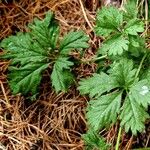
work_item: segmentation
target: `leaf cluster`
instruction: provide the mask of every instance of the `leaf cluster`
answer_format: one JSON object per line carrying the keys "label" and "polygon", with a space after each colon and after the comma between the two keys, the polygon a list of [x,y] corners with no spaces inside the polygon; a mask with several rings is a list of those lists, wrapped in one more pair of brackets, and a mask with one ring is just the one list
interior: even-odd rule
{"label": "leaf cluster", "polygon": [[[143,132],[145,128],[145,121],[150,118],[150,117],[147,111],[150,104],[150,69],[147,63],[149,60],[149,51],[146,47],[145,38],[140,35],[144,30],[144,24],[142,20],[137,17],[138,12],[136,6],[134,2],[125,5],[125,10],[120,10],[117,8],[111,6],[109,7],[104,7],[97,12],[96,23],[95,31],[98,36],[102,36],[104,40],[98,51],[97,56],[99,58],[100,54],[102,59],[105,54],[105,57],[113,62],[108,70],[93,74],[92,76],[86,79],[82,79],[79,83],[78,89],[82,95],[89,95],[90,99],[88,104],[86,116],[88,123],[90,132],[91,128],[95,134],[104,128],[116,123],[118,121],[120,122],[120,126],[125,129],[126,132],[131,131],[133,135],[137,135],[138,132]],[[93,145],[92,139],[90,144]],[[90,133],[89,131],[87,137]]]}
{"label": "leaf cluster", "polygon": [[57,22],[54,18],[54,13],[48,12],[43,20],[35,19],[33,23],[29,24],[28,28],[29,28],[30,32],[24,33],[20,32],[3,40],[0,44],[0,47],[6,51],[0,58],[11,60],[11,65],[10,63],[8,78],[10,87],[14,94],[21,93],[25,95],[29,94],[36,95],[38,91],[38,87],[41,81],[43,71],[50,67],[52,73],[50,77],[52,82],[53,87],[54,87],[56,92],[62,91],[66,91],[71,84],[74,80],[74,76],[71,72],[74,62],[70,58],[70,54],[72,50],[78,50],[86,48],[89,46],[87,42],[89,38],[81,31],[75,31],[77,32],[72,31],[67,34],[61,39],[59,35],[59,27]]}

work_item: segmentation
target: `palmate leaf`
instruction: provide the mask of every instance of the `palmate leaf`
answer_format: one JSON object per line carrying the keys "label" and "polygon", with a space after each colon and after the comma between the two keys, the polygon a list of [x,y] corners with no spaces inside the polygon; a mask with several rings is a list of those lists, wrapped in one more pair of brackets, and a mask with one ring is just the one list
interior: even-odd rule
{"label": "palmate leaf", "polygon": [[[9,71],[9,83],[12,90],[14,94],[21,93],[25,95],[30,94],[35,94],[37,91],[37,87],[40,83],[41,79],[41,74],[50,64],[52,69],[53,68],[51,77],[52,81],[52,84],[57,92],[62,91],[66,91],[67,89],[73,81],[73,75],[71,74],[71,70],[70,66],[72,66],[74,62],[69,61],[69,52],[74,49],[81,49],[86,48],[89,46],[87,42],[89,38],[81,31],[73,32],[68,33],[62,40],[58,42],[59,34],[59,27],[54,17],[53,13],[48,12],[43,20],[35,19],[33,23],[29,24],[30,32],[26,33],[18,33],[17,35],[11,36],[5,39],[0,43],[0,47],[7,51],[1,58],[11,60],[11,68]],[[32,84],[35,82],[35,85]]]}
{"label": "palmate leaf", "polygon": [[118,11],[120,10],[114,7],[103,7],[102,9],[97,12],[96,23],[96,25],[95,30],[97,35],[103,36],[107,36],[111,34],[112,32],[116,32],[116,31],[118,32],[119,27],[122,25],[123,21],[123,16],[122,11]]}
{"label": "palmate leaf", "polygon": [[37,87],[40,83],[41,79],[41,73],[48,67],[49,63],[49,54],[51,50],[51,49],[55,48],[58,35],[58,26],[53,18],[53,14],[49,12],[48,12],[45,19],[41,20],[35,19],[34,23],[29,25],[31,31],[27,33],[18,33],[17,35],[11,36],[7,38],[2,41],[0,47],[8,51],[2,56],[2,58],[7,59],[11,59],[11,69],[9,69],[9,84],[14,94],[20,93],[20,92],[25,95],[29,93],[33,95],[37,93]]}
{"label": "palmate leaf", "polygon": [[[134,78],[138,69],[134,68],[133,61],[127,59],[123,59],[118,62],[115,62],[111,67],[113,68],[109,71],[109,75],[106,75],[102,72],[101,75],[97,74],[90,78],[86,80],[86,79],[82,80],[78,89],[79,89],[82,94],[89,94],[92,99],[89,104],[87,111],[87,118],[89,126],[93,129],[97,131],[103,128],[108,126],[112,123],[116,122],[118,116],[121,122],[121,126],[125,127],[127,133],[130,129],[134,135],[138,132],[142,132],[144,129],[144,124],[146,120],[149,116],[146,112],[147,108],[150,103],[150,85],[148,79],[139,80],[139,78]],[[109,79],[113,84],[112,88]]]}
{"label": "palmate leaf", "polygon": [[98,149],[103,150],[108,150],[110,145],[109,145],[105,142],[104,138],[99,135],[96,133],[91,129],[89,129],[87,133],[82,135],[82,139],[83,138],[85,142],[86,150],[100,150]]}
{"label": "palmate leaf", "polygon": [[68,54],[71,50],[75,49],[79,49],[88,48],[89,46],[89,44],[87,42],[89,39],[90,38],[81,31],[78,31],[74,32],[72,31],[70,32],[66,35],[65,35],[63,39],[60,43],[60,53],[61,55]]}
{"label": "palmate leaf", "polygon": [[53,67],[53,70],[51,76],[52,84],[54,87],[56,92],[58,93],[60,91],[65,91],[63,92],[67,91],[68,88],[73,81],[74,80],[73,76],[70,71],[70,67],[74,64],[72,62],[68,61],[68,60],[67,56],[65,59],[65,57],[61,57],[57,59]]}
{"label": "palmate leaf", "polygon": [[102,47],[99,49],[98,53],[101,54],[99,53],[103,54],[107,54],[108,52],[108,55],[119,55],[123,54],[124,51],[128,51],[128,46],[129,42],[126,38],[121,35],[115,35],[113,36],[109,39],[103,43]]}
{"label": "palmate leaf", "polygon": [[94,100],[90,101],[90,103],[87,110],[88,110],[87,115],[87,119],[89,124],[93,129],[94,131],[98,131],[98,130],[108,126],[112,123],[115,123],[117,119],[117,114],[119,113],[121,104],[121,98],[122,92],[116,92],[106,95],[104,95]]}
{"label": "palmate leaf", "polygon": [[31,92],[32,95],[37,94],[37,88],[39,85],[40,84],[42,75],[41,75],[43,71],[47,68],[49,64],[41,63],[31,63],[33,64],[28,64],[23,67],[18,68],[16,67],[10,67],[9,69],[10,73],[8,77],[9,79],[9,83],[11,90],[12,88],[13,94],[22,93],[25,95]]}

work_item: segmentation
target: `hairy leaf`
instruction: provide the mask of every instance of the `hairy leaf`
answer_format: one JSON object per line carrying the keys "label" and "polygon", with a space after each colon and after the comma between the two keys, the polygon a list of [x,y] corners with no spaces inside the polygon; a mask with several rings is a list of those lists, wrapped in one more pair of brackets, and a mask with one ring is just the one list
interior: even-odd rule
{"label": "hairy leaf", "polygon": [[129,37],[129,43],[130,41],[129,48],[129,52],[131,52],[131,55],[137,57],[139,57],[143,52],[144,54],[146,50],[145,47],[145,39],[139,36],[135,36],[131,35]]}
{"label": "hairy leaf", "polygon": [[69,32],[63,39],[60,43],[60,50],[61,52],[59,53],[64,54],[68,54],[71,50],[75,49],[88,48],[89,46],[87,42],[89,39],[87,35],[85,35],[82,31],[79,31],[75,32]]}
{"label": "hairy leaf", "polygon": [[37,42],[42,48],[46,50],[48,48],[50,50],[52,49],[53,51],[56,47],[56,46],[59,34],[59,27],[55,19],[54,20],[54,16],[53,13],[49,12],[47,14],[46,12],[46,17],[42,20],[36,19],[35,18],[34,23],[30,24],[29,27],[31,30],[32,31],[31,34],[33,38],[33,40]]}
{"label": "hairy leaf", "polygon": [[119,86],[118,85],[116,81],[112,78],[106,74],[104,73],[100,73],[102,74],[94,74],[93,77],[91,77],[87,79],[82,79],[79,83],[80,87],[79,85],[78,90],[79,90],[81,94],[89,94],[91,98],[92,97],[99,96],[104,93],[107,92],[111,91],[110,90],[115,88]]}
{"label": "hairy leaf", "polygon": [[120,10],[114,7],[103,7],[102,9],[97,12],[96,22],[96,26],[95,30],[97,35],[103,36],[107,36],[111,34],[110,33],[118,31],[116,32],[118,32],[119,27],[122,25],[123,21],[123,16],[122,11],[118,11]]}
{"label": "hairy leaf", "polygon": [[11,36],[5,39],[1,42],[1,47],[8,51],[1,57],[7,59],[11,59],[11,63],[14,65],[18,64],[24,65],[33,62],[39,63],[42,62],[47,62],[48,59],[47,52],[42,49],[38,44],[39,43],[33,43],[32,40],[31,36],[27,33],[19,33],[15,36]]}
{"label": "hairy leaf", "polygon": [[82,139],[83,138],[85,142],[86,150],[100,150],[98,149],[104,150],[108,150],[109,149],[109,145],[105,142],[104,138],[99,135],[93,131],[91,128],[87,133],[82,135]]}
{"label": "hairy leaf", "polygon": [[106,41],[104,43],[101,48],[100,48],[98,53],[107,54],[108,52],[108,55],[119,55],[123,54],[124,51],[128,51],[128,47],[129,41],[127,39],[120,35],[116,35],[112,37]]}
{"label": "hairy leaf", "polygon": [[145,80],[142,80],[132,85],[132,88],[131,86],[129,94],[140,106],[141,104],[144,108],[148,108],[148,106],[150,103],[150,85],[148,80],[144,79]]}
{"label": "hairy leaf", "polygon": [[140,33],[144,31],[144,23],[139,20],[135,19],[133,19],[129,21],[125,27],[125,29],[124,29],[126,34],[134,35],[138,35],[138,33]]}
{"label": "hairy leaf", "polygon": [[28,64],[23,67],[18,68],[16,67],[9,67],[10,73],[8,77],[9,79],[9,83],[11,90],[12,88],[13,94],[21,93],[25,95],[31,92],[32,96],[33,95],[37,93],[37,87],[39,86],[41,79],[41,73],[47,68],[49,64],[41,63],[31,63],[33,64]]}
{"label": "hairy leaf", "polygon": [[125,20],[128,21],[131,19],[133,19],[137,18],[138,12],[138,8],[136,6],[136,1],[134,0],[130,1],[129,1],[125,4],[125,8],[124,13],[123,15]]}
{"label": "hairy leaf", "polygon": [[120,88],[121,87],[122,87],[126,89],[127,88],[134,82],[135,78],[135,76],[137,69],[134,69],[133,66],[133,61],[131,60],[125,59],[123,59],[118,62],[114,63],[114,67],[113,65],[111,72],[111,76],[113,76],[118,84]]}
{"label": "hairy leaf", "polygon": [[108,94],[100,97],[95,100],[91,100],[89,105],[88,108],[87,117],[89,125],[93,128],[93,130],[97,131],[102,128],[108,126],[112,123],[115,123],[117,119],[117,115],[119,112],[121,104],[121,98],[122,92],[113,92],[115,93]]}
{"label": "hairy leaf", "polygon": [[120,116],[121,122],[121,126],[124,126],[125,128],[125,130],[127,133],[130,129],[135,136],[139,130],[140,133],[141,132],[145,129],[145,125],[144,124],[147,118],[148,120],[149,116],[145,109],[140,105],[139,104],[134,98],[131,94],[126,98],[126,99],[122,108],[122,111]]}
{"label": "hairy leaf", "polygon": [[57,93],[60,91],[64,91],[65,92],[73,81],[73,75],[71,74],[69,68],[70,70],[70,68],[73,64],[72,62],[68,61],[68,58],[63,58],[61,57],[57,59],[54,65],[53,70],[51,76],[52,84],[54,87]]}

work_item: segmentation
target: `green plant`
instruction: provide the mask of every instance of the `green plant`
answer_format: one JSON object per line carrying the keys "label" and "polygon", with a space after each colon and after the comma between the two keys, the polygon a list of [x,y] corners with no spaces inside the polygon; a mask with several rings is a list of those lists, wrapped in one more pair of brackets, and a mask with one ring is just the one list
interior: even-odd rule
{"label": "green plant", "polygon": [[104,138],[101,137],[91,129],[85,134],[83,134],[82,138],[83,138],[86,144],[86,149],[88,150],[92,150],[94,148],[95,150],[95,148],[103,150],[106,150],[111,146],[109,145],[105,142]]}
{"label": "green plant", "polygon": [[63,37],[63,39],[59,39],[59,28],[58,24],[54,18],[53,14],[50,12],[48,12],[44,20],[35,19],[33,23],[29,24],[29,32],[25,33],[17,33],[17,35],[11,36],[5,39],[0,43],[0,47],[4,49],[5,53],[0,58],[12,60],[9,69],[9,73],[8,78],[10,87],[14,94],[21,93],[25,95],[27,94],[36,95],[37,93],[37,88],[39,85],[42,77],[41,75],[44,70],[48,68],[52,69],[51,78],[52,84],[57,92],[62,91],[66,91],[74,79],[73,75],[71,72],[71,68],[74,64],[70,57],[70,52],[75,49],[78,50],[86,48],[89,46],[87,42],[89,38],[81,31],[74,32],[70,32]]}
{"label": "green plant", "polygon": [[[144,31],[144,23],[139,19],[137,17],[138,12],[133,2],[129,5],[125,5],[125,10],[120,10],[114,7],[104,7],[97,12],[96,24],[95,31],[98,36],[103,36],[104,40],[103,44],[99,49],[97,55],[97,59],[105,58],[112,62],[109,69],[108,68],[98,73],[93,74],[93,76],[86,79],[82,79],[79,83],[79,87],[78,88],[81,94],[88,94],[91,99],[88,105],[86,115],[89,126],[89,130],[93,129],[96,135],[100,130],[113,124],[115,124],[118,120],[120,123],[120,127],[116,146],[116,150],[118,150],[122,127],[123,129],[124,127],[126,132],[131,131],[133,135],[137,135],[138,132],[143,132],[145,128],[144,122],[150,117],[147,111],[150,101],[150,68],[148,65],[150,53],[146,46],[144,37],[142,37],[138,34]],[[90,143],[93,145],[93,142]]]}

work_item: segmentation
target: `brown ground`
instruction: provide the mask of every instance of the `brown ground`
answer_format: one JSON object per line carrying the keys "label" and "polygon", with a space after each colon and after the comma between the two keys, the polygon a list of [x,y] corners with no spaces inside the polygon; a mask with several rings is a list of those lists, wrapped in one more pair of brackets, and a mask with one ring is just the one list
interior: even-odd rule
{"label": "brown ground", "polygon": [[[47,79],[48,73],[45,73],[44,79],[40,88],[40,95],[36,101],[37,102],[31,102],[23,97],[21,96],[12,96],[7,83],[7,71],[8,63],[1,60],[0,63],[0,149],[5,150],[84,150],[84,144],[81,138],[81,134],[85,133],[87,128],[86,125],[85,114],[85,110],[88,99],[86,97],[80,96],[78,91],[73,87],[69,90],[68,94],[61,93],[57,95],[54,93],[50,87],[49,79]],[[7,37],[9,35],[14,34],[18,31],[27,31],[26,25],[33,20],[34,17],[43,18],[44,12],[51,10],[55,12],[56,18],[59,21],[61,29],[61,35],[72,29],[81,29],[91,36],[90,44],[91,48],[85,51],[85,58],[91,57],[100,43],[100,39],[96,38],[93,31],[95,12],[101,5],[99,0],[83,0],[85,1],[77,0],[17,0],[12,3],[13,0],[2,0],[0,3],[0,39]],[[137,139],[123,133],[120,145],[121,149],[130,149],[132,145],[146,146],[150,145],[149,140],[150,136],[148,131],[146,135],[138,135]],[[112,143],[112,150],[114,149],[113,145],[116,141],[116,137],[118,130],[118,126],[114,125],[109,130],[101,132],[107,141]],[[79,78],[90,75],[95,69],[95,64],[89,65],[82,65],[76,70]]]}

